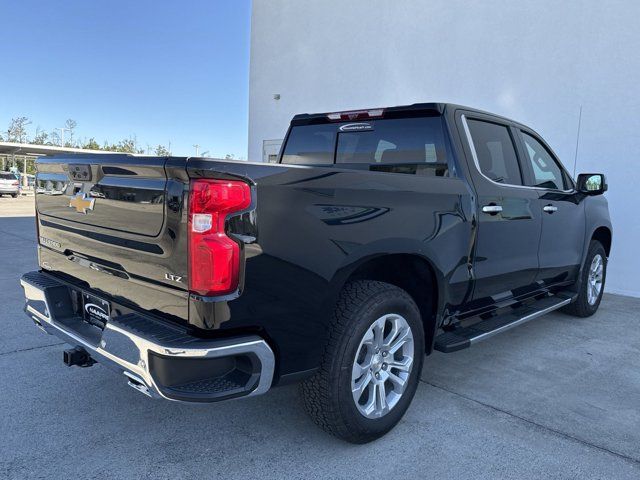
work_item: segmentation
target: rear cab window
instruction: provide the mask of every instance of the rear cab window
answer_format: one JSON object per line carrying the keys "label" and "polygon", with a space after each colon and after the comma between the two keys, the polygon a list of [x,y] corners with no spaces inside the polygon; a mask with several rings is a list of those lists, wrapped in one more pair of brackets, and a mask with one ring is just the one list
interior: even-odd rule
{"label": "rear cab window", "polygon": [[0,180],[17,180],[16,176],[10,173],[0,173]]}
{"label": "rear cab window", "polygon": [[296,126],[292,128],[287,139],[282,158],[281,163],[287,164],[304,165],[325,165],[334,163],[336,128],[335,124],[327,124],[325,125],[310,125]]}
{"label": "rear cab window", "polygon": [[365,169],[373,171],[444,177],[450,175],[448,144],[441,115],[406,118],[383,118],[360,121],[293,126],[284,148],[281,163],[286,164],[311,165],[339,165],[344,168]]}

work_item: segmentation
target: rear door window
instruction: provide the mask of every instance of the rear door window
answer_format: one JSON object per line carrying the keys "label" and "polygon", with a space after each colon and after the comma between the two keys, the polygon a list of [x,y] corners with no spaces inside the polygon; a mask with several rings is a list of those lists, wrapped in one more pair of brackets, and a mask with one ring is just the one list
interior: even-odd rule
{"label": "rear door window", "polygon": [[16,180],[16,176],[10,173],[0,173],[0,180]]}
{"label": "rear door window", "polygon": [[473,119],[466,119],[472,139],[478,162],[478,167],[484,176],[497,183],[516,185],[523,185],[522,177],[514,143],[507,126],[490,122]]}

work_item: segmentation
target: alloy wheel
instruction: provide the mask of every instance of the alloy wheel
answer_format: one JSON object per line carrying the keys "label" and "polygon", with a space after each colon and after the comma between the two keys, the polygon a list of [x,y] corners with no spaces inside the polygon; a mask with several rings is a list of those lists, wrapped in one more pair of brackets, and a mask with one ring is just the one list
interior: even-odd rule
{"label": "alloy wheel", "polygon": [[588,274],[587,289],[587,298],[589,305],[595,305],[601,293],[603,285],[604,263],[602,256],[600,254],[596,254],[591,263]]}
{"label": "alloy wheel", "polygon": [[353,398],[359,412],[366,418],[381,418],[395,407],[401,398],[406,388],[414,361],[414,343],[412,330],[405,318],[398,314],[391,313],[380,317],[368,328],[359,344],[352,369],[351,384]]}

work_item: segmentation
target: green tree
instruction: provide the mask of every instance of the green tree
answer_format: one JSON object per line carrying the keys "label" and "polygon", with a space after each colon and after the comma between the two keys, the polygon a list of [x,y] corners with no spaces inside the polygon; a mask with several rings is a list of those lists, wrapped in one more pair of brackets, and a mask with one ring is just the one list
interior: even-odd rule
{"label": "green tree", "polygon": [[21,116],[23,117],[16,117],[11,120],[9,126],[7,133],[7,139],[9,142],[26,143],[28,142],[28,133],[26,128],[31,122],[27,117]]}
{"label": "green tree", "polygon": [[81,148],[85,149],[96,150],[101,150],[100,146],[97,142],[93,136],[89,140],[84,142],[81,146]]}
{"label": "green tree", "polygon": [[[148,145],[146,151],[138,146],[139,145],[135,135],[121,140],[115,143],[111,143],[105,140],[102,146],[92,137],[87,140],[78,140],[76,135],[77,123],[74,119],[67,119],[64,124],[65,139],[64,146],[69,147],[137,154],[154,153],[159,156],[170,156],[171,154],[168,148],[160,144],[153,148]],[[31,140],[27,127],[32,123],[27,116],[20,116],[12,118],[9,124],[8,129],[0,134],[0,141],[4,141],[20,143],[29,143],[38,145],[59,146],[62,144],[62,136],[59,129],[54,129],[49,132],[45,131],[39,126],[36,128],[35,135]]]}
{"label": "green tree", "polygon": [[67,119],[65,123],[65,127],[64,127],[69,133],[68,138],[65,142],[65,146],[68,147],[75,147],[74,138],[75,130],[77,126],[77,122],[75,120],[71,119]]}
{"label": "green tree", "polygon": [[137,143],[136,136],[124,139],[116,143],[111,144],[106,141],[105,142],[102,149],[108,151],[137,154],[145,154],[144,149],[138,148]]}
{"label": "green tree", "polygon": [[53,146],[59,146],[61,141],[60,135],[57,130],[54,130],[50,132],[49,136],[49,140],[46,144],[46,145]]}
{"label": "green tree", "polygon": [[118,150],[118,145],[116,144],[111,144],[107,141],[105,140],[101,149],[107,151],[117,152]]}
{"label": "green tree", "polygon": [[32,144],[41,145],[46,145],[49,137],[49,134],[38,126],[36,129],[36,132],[35,136],[31,142]]}
{"label": "green tree", "polygon": [[162,157],[166,156],[170,156],[170,152],[169,151],[166,147],[162,145],[158,145],[154,150],[156,156],[162,156]]}
{"label": "green tree", "polygon": [[137,153],[137,149],[136,142],[134,138],[127,138],[129,139],[124,139],[119,142],[116,147],[115,151],[126,153]]}

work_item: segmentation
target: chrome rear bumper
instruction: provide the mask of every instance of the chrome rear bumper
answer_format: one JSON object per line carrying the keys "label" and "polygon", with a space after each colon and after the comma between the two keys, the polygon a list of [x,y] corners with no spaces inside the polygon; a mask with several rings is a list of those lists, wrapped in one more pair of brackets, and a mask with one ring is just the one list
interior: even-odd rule
{"label": "chrome rear bumper", "polygon": [[20,279],[26,297],[25,312],[44,331],[60,338],[74,346],[84,348],[94,360],[123,374],[127,378],[129,385],[151,397],[190,402],[210,402],[265,393],[271,387],[275,364],[273,351],[263,339],[255,335],[243,337],[210,340],[194,337],[179,327],[137,314],[130,314],[110,318],[103,330],[86,322],[73,310],[69,286],[50,275],[42,272],[29,272]]}

